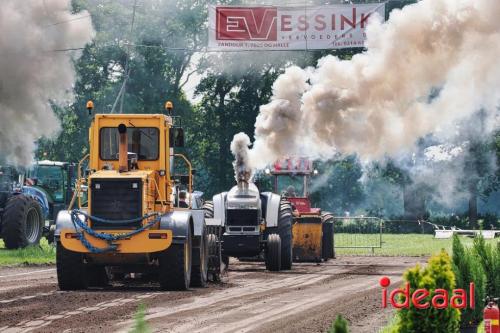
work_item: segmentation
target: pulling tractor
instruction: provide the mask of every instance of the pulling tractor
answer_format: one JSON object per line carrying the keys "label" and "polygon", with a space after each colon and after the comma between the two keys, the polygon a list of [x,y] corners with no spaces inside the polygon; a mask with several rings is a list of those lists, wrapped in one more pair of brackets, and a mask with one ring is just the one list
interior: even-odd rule
{"label": "pulling tractor", "polygon": [[320,208],[313,208],[309,196],[309,184],[312,176],[318,173],[313,167],[312,161],[306,158],[287,158],[277,161],[272,167],[272,169],[266,169],[265,173],[274,176],[274,192],[279,193],[291,203],[293,212],[293,257],[295,261],[314,261],[319,262],[322,260],[326,261],[335,257],[334,248],[334,218],[332,214],[327,212],[322,212]]}
{"label": "pulling tractor", "polygon": [[51,244],[54,240],[55,220],[59,211],[67,208],[73,196],[76,183],[76,165],[72,163],[46,160],[36,161],[25,174],[26,180],[25,182],[27,186],[23,186],[23,192],[29,194],[36,199],[41,206],[44,219],[44,223],[43,234]]}
{"label": "pulling tractor", "polygon": [[[172,103],[166,102],[166,108],[169,114],[95,114],[89,132],[90,153],[81,160],[80,165],[88,158],[88,169],[84,175],[79,174],[75,194],[68,210],[61,210],[57,216],[55,234],[58,284],[61,290],[71,290],[84,289],[90,286],[106,286],[110,279],[133,273],[157,280],[162,290],[184,290],[192,286],[205,286],[210,270],[208,249],[221,244],[210,244],[203,211],[196,196],[192,193],[193,173],[190,162],[182,155],[174,152],[174,148],[182,147],[184,143],[183,129],[177,125],[179,119],[170,115],[172,110]],[[177,161],[184,165],[185,174],[175,174],[174,165]],[[93,103],[88,101],[87,107],[92,114]],[[86,188],[88,193],[81,193]]]}
{"label": "pulling tractor", "polygon": [[23,174],[18,172],[13,166],[0,166],[0,232],[6,248],[11,249],[15,249],[37,244],[42,236],[42,232],[44,223],[44,214],[40,203],[35,196],[25,192]]}
{"label": "pulling tractor", "polygon": [[[213,201],[206,202],[204,206],[208,225],[215,230],[213,236],[217,242],[222,243],[222,255],[223,263],[227,268],[229,261],[229,257],[243,258],[264,256],[266,268],[270,271],[288,270],[292,268],[292,211],[290,203],[282,196],[270,192],[260,193],[257,187],[250,179],[250,174],[238,171],[236,166],[237,184],[227,192],[220,193],[213,196]],[[235,166],[241,163],[236,156]]]}
{"label": "pulling tractor", "polygon": [[74,165],[69,163],[46,161],[36,161],[25,173],[11,166],[0,166],[0,228],[5,245],[9,249],[21,248],[30,245],[38,244],[42,236],[46,236],[50,243],[53,239],[54,221],[58,211],[67,207],[72,196],[75,178]]}

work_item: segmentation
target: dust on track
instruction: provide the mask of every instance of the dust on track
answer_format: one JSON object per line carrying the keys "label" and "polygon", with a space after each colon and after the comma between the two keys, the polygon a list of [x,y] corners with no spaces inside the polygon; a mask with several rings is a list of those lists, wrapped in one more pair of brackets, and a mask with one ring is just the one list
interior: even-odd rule
{"label": "dust on track", "polygon": [[221,284],[210,284],[208,288],[194,289],[184,292],[160,292],[156,284],[114,284],[110,288],[76,292],[61,292],[57,288],[55,271],[48,270],[37,274],[22,274],[30,272],[29,268],[18,268],[0,269],[0,302],[0,332],[48,332],[69,330],[73,332],[93,332],[114,331],[127,332],[133,325],[133,317],[140,303],[147,306],[146,319],[154,331],[163,332],[285,332],[324,332],[338,313],[342,314],[350,321],[353,332],[370,332],[385,324],[389,312],[380,310],[380,290],[377,280],[382,276],[390,276],[396,283],[405,269],[419,262],[425,262],[424,258],[374,257],[343,257],[320,265],[309,263],[294,264],[293,271],[273,273],[265,271],[263,263],[232,261],[228,272]]}

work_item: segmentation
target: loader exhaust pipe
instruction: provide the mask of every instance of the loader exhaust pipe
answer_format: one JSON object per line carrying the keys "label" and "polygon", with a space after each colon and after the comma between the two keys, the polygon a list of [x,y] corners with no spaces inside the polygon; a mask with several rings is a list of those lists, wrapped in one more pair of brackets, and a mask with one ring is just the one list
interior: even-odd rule
{"label": "loader exhaust pipe", "polygon": [[125,124],[121,124],[118,126],[119,138],[119,172],[127,172],[128,170],[128,147],[127,128]]}

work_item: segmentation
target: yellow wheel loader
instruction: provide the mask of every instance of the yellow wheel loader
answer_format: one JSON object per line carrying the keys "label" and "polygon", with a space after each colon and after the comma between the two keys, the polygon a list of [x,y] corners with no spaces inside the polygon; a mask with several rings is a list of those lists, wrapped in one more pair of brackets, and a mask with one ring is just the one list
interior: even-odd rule
{"label": "yellow wheel loader", "polygon": [[[107,285],[110,278],[131,273],[152,276],[159,282],[161,289],[184,290],[192,286],[206,286],[209,269],[208,236],[200,198],[192,191],[193,173],[190,162],[183,156],[174,152],[174,148],[183,146],[184,139],[183,129],[176,124],[181,122],[175,117],[162,114],[96,114],[93,119],[89,132],[90,153],[80,162],[78,179],[75,194],[67,210],[60,211],[57,216],[55,234],[58,284],[61,290],[74,290]],[[179,164],[184,171],[181,175],[175,172]],[[171,115],[172,105],[169,101],[165,106]],[[83,163],[88,163],[85,173],[81,174]],[[87,107],[92,114],[93,103],[89,101]]]}
{"label": "yellow wheel loader", "polygon": [[327,212],[322,212],[320,208],[313,208],[310,201],[308,188],[311,176],[317,174],[317,170],[313,169],[313,165],[311,161],[306,158],[288,158],[277,161],[271,168],[266,169],[266,174],[274,176],[274,192],[279,193],[291,203],[293,214],[293,257],[294,261],[312,261],[319,262],[322,260],[326,261],[335,257],[334,248],[334,219],[332,214]]}

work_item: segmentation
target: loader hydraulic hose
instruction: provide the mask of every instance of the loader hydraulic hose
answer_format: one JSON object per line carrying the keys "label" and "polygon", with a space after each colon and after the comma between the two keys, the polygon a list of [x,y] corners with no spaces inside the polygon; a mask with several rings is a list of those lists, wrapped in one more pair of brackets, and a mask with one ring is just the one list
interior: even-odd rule
{"label": "loader hydraulic hose", "polygon": [[[113,252],[118,249],[118,245],[113,243],[115,241],[128,238],[149,229],[160,221],[161,217],[158,213],[147,214],[147,215],[135,219],[125,220],[108,220],[88,215],[84,212],[75,209],[71,211],[71,219],[79,239],[84,246],[92,253],[104,253]],[[118,223],[128,224],[142,221],[151,217],[155,217],[153,220],[140,228],[130,232],[117,234],[99,233],[90,228],[87,221],[90,219],[97,222],[110,225]],[[104,248],[98,248],[92,245],[85,237],[84,232],[89,234],[91,236],[99,239],[104,240],[108,243],[108,247]],[[84,217],[83,221],[81,220],[80,215]]]}

